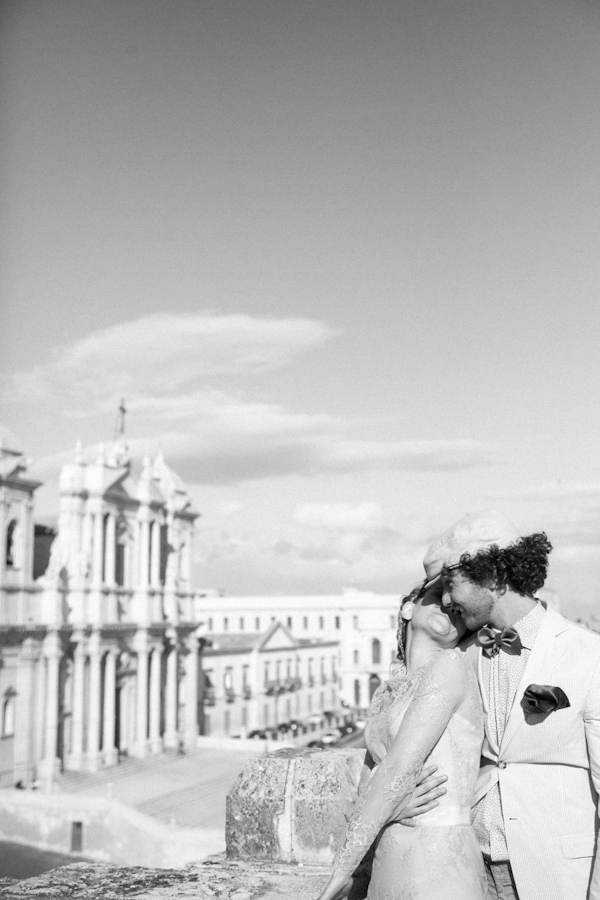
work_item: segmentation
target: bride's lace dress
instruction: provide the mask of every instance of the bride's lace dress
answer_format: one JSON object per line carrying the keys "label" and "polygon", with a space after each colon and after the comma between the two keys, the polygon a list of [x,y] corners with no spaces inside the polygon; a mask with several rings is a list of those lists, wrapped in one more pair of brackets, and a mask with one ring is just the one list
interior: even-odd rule
{"label": "bride's lace dress", "polygon": [[[364,771],[356,807],[334,865],[335,871],[349,878],[378,834],[368,900],[481,900],[486,896],[485,878],[480,850],[470,822],[471,803],[478,772],[483,732],[483,716],[476,676],[460,650],[446,650],[439,653],[423,667],[408,675],[401,663],[393,667],[390,679],[377,690],[372,701],[365,733],[365,743],[375,765],[371,773]],[[439,765],[439,772],[448,775],[447,793],[440,798],[438,807],[418,817],[416,827],[411,828],[397,823],[386,825],[394,809],[410,796],[425,761]]]}

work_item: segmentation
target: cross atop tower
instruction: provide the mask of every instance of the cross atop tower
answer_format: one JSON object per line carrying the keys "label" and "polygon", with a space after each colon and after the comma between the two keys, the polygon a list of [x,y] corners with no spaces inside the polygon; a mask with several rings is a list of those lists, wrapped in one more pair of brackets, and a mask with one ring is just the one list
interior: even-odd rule
{"label": "cross atop tower", "polygon": [[115,429],[115,437],[111,448],[108,454],[108,461],[110,465],[121,467],[129,464],[130,460],[128,448],[125,436],[125,416],[128,410],[125,405],[125,400],[122,398],[118,408],[117,421]]}
{"label": "cross atop tower", "polygon": [[122,398],[118,410],[119,415],[118,434],[120,436],[124,436],[125,432],[125,417],[127,410],[124,398]]}

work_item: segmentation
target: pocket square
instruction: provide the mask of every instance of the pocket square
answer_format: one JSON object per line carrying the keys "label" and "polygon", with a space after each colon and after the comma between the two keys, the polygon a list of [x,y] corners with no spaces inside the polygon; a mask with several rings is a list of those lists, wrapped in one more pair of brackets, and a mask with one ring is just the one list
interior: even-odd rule
{"label": "pocket square", "polygon": [[566,708],[570,706],[570,702],[566,694],[560,687],[547,685],[530,684],[524,692],[521,704],[526,714],[537,713],[545,714],[557,710]]}

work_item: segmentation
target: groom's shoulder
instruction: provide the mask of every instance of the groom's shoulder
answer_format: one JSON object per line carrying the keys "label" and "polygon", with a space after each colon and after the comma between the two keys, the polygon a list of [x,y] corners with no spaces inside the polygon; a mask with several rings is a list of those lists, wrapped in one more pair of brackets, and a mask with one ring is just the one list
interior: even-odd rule
{"label": "groom's shoulder", "polygon": [[546,609],[546,619],[556,633],[568,641],[572,648],[572,652],[578,652],[589,653],[594,655],[600,657],[600,634],[592,630],[582,623],[567,618],[552,608]]}

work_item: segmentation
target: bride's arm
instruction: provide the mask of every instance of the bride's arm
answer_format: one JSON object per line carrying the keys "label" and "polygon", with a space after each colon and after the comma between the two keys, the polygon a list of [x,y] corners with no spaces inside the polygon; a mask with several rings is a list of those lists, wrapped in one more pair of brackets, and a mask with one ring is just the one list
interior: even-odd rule
{"label": "bride's arm", "polygon": [[358,800],[343,841],[337,853],[330,882],[318,900],[332,900],[345,896],[344,891],[354,870],[383,827],[398,816],[398,811],[412,794],[424,763],[443,733],[451,717],[464,698],[466,686],[466,668],[460,652],[440,653],[428,666],[422,677],[387,756],[376,769]]}

